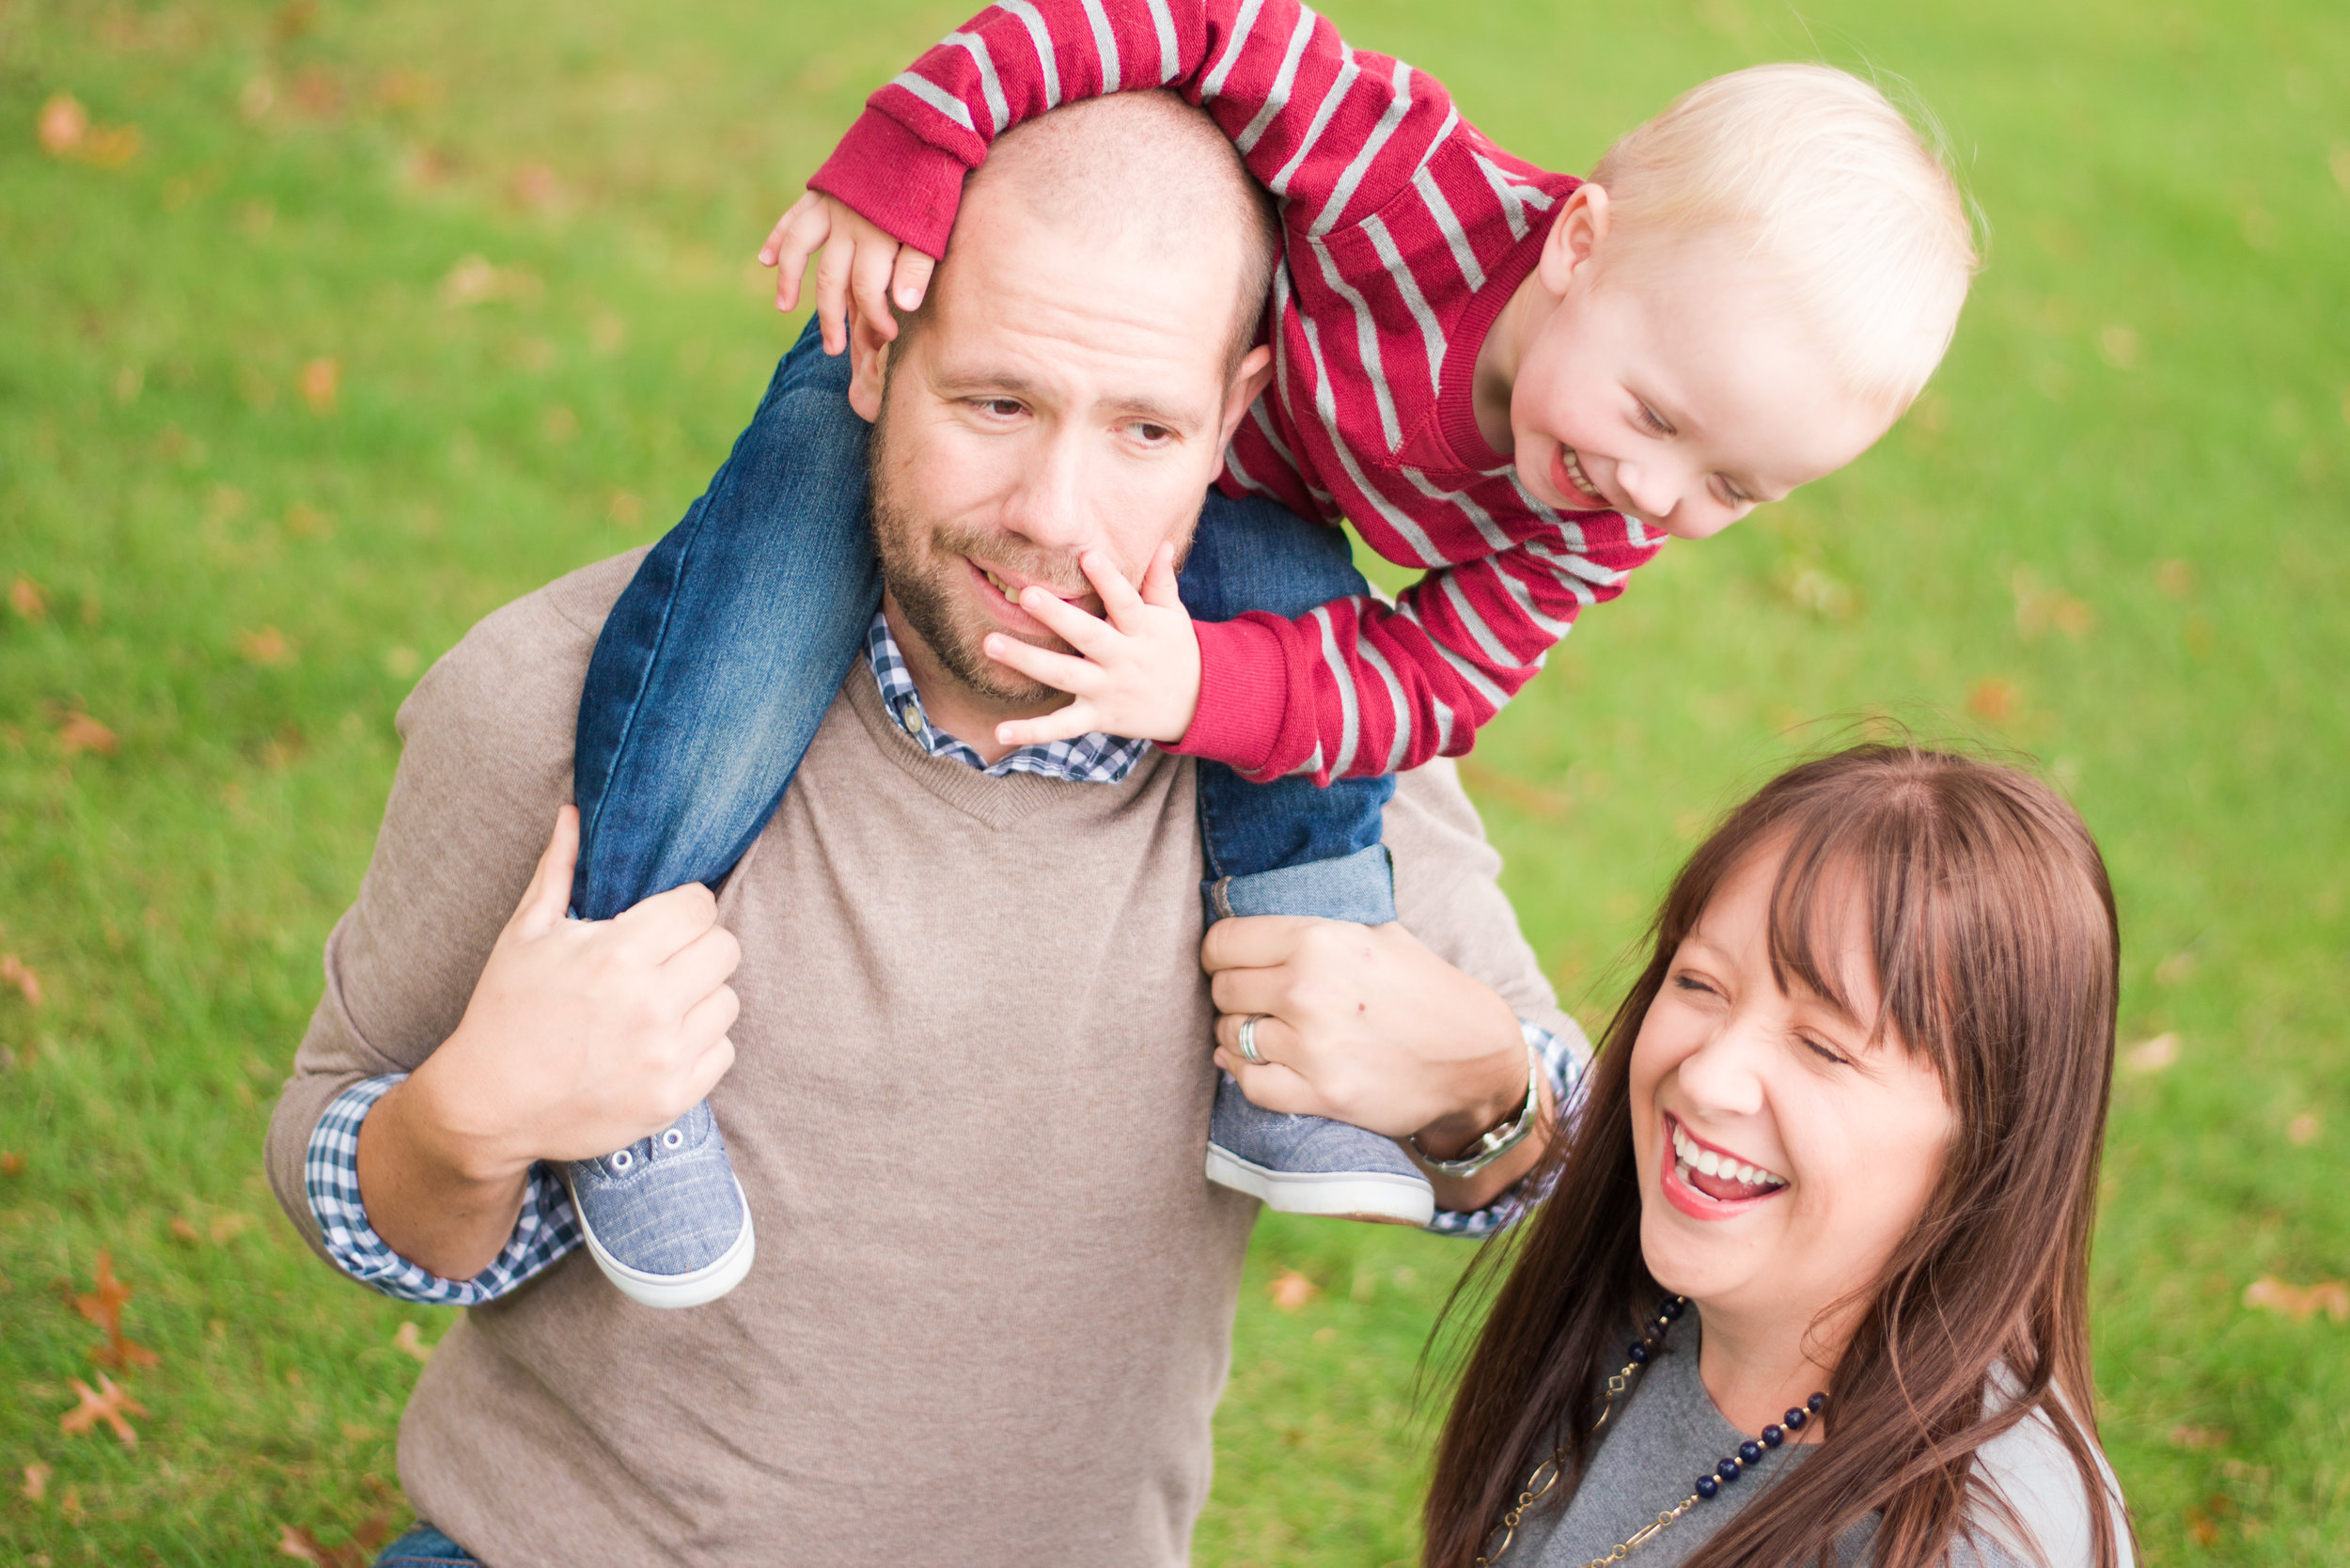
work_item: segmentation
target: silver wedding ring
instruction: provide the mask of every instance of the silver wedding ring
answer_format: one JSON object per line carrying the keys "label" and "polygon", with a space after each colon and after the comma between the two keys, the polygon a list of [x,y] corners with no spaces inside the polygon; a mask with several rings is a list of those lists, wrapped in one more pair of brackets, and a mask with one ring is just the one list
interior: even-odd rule
{"label": "silver wedding ring", "polygon": [[1241,1056],[1251,1064],[1265,1065],[1265,1059],[1258,1051],[1255,1040],[1255,1032],[1259,1023],[1271,1015],[1256,1012],[1245,1019],[1239,1027],[1237,1044]]}

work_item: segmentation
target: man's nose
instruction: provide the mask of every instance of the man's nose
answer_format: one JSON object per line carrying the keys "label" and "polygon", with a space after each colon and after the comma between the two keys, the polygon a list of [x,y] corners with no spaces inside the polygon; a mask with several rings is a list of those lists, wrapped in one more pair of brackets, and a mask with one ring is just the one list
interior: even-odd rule
{"label": "man's nose", "polygon": [[1029,454],[1018,485],[1010,496],[1004,522],[1009,528],[1041,549],[1074,552],[1093,541],[1093,511],[1085,481],[1085,465],[1075,442],[1054,437],[1038,442]]}

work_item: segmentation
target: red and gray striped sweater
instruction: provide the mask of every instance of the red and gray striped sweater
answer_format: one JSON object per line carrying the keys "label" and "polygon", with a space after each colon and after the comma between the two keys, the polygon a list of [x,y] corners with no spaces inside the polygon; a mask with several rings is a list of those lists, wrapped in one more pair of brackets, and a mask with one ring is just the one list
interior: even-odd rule
{"label": "red and gray striped sweater", "polygon": [[1170,87],[1211,113],[1281,206],[1286,254],[1269,303],[1276,378],[1239,427],[1220,481],[1229,493],[1267,494],[1304,516],[1350,521],[1383,557],[1428,571],[1392,607],[1369,597],[1336,602],[1292,621],[1262,612],[1197,627],[1204,668],[1198,715],[1175,751],[1223,760],[1254,778],[1381,775],[1471,749],[1475,733],[1535,672],[1584,607],[1619,595],[1629,572],[1654,557],[1663,535],[1616,512],[1558,512],[1538,502],[1478,430],[1470,397],[1476,357],[1497,314],[1538,260],[1550,212],[1579,181],[1512,158],[1463,120],[1440,85],[1401,61],[1346,46],[1332,24],[1295,0],[1000,0],[884,86],[811,182],[921,252],[943,255],[965,177],[1005,128],[1074,100],[1122,89]]}

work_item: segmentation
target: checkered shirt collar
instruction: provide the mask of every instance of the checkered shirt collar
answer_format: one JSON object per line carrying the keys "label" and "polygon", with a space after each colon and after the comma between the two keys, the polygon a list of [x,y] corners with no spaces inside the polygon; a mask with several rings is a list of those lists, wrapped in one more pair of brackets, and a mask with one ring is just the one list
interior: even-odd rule
{"label": "checkered shirt collar", "polygon": [[1149,749],[1151,742],[1095,732],[1073,739],[1020,747],[989,765],[972,746],[929,723],[913,681],[883,613],[876,612],[869,629],[866,645],[870,666],[885,707],[904,732],[932,757],[958,761],[994,777],[1023,772],[1073,782],[1114,784],[1123,780]]}

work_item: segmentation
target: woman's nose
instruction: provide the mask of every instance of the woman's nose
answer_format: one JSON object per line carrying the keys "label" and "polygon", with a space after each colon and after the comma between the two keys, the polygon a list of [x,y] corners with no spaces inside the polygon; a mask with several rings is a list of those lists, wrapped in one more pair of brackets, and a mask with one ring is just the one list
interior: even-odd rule
{"label": "woman's nose", "polygon": [[1677,1066],[1676,1077],[1693,1110],[1727,1116],[1754,1116],[1765,1105],[1760,1065],[1765,1046],[1756,1027],[1733,1017]]}

